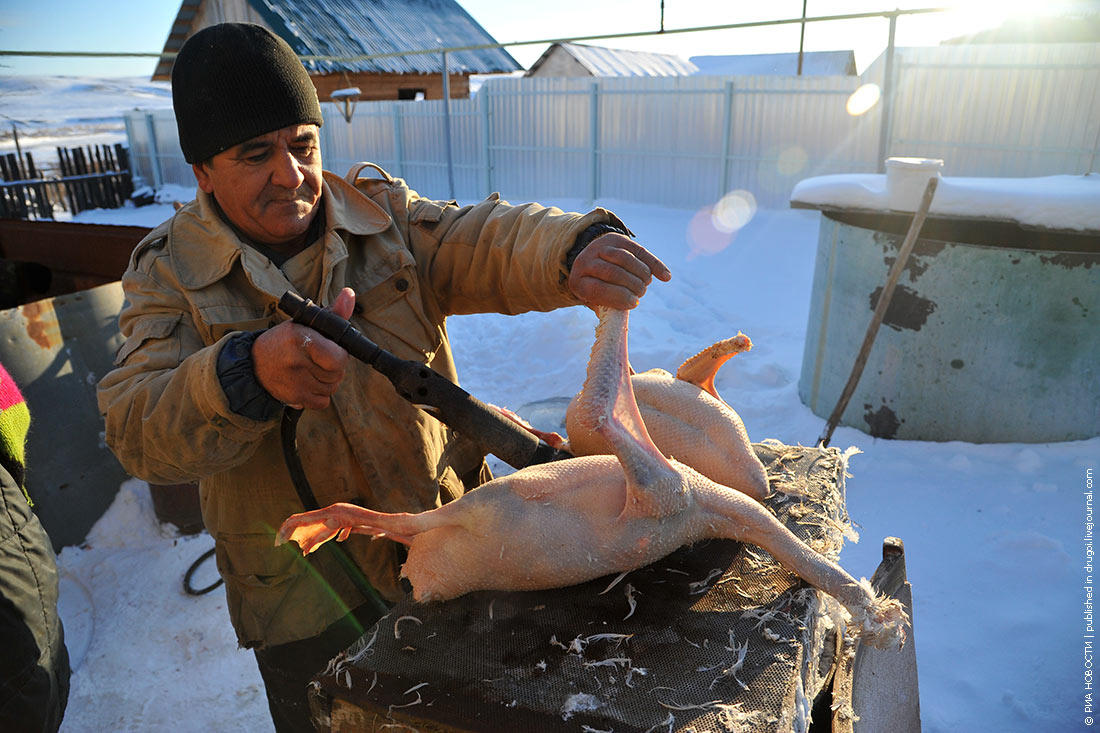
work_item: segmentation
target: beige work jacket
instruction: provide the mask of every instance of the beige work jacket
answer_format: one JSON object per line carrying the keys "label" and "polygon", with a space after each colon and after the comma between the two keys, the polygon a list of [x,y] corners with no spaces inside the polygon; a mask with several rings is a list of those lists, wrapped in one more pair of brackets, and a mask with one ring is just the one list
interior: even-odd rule
{"label": "beige work jacket", "polygon": [[[274,548],[273,534],[287,516],[303,510],[282,457],[278,418],[260,422],[231,412],[215,371],[219,351],[230,334],[270,327],[285,319],[276,307],[281,294],[296,286],[262,254],[240,242],[200,190],[199,197],[149,234],[135,249],[122,282],[127,301],[119,320],[125,342],[97,391],[108,443],[129,473],[155,483],[199,481],[203,519],[216,544],[217,566],[225,581],[229,612],[242,647],[276,644],[311,637],[365,600],[324,552],[302,558],[293,543]],[[298,293],[327,306],[345,285],[355,289],[357,305],[352,321],[370,339],[401,358],[417,360],[458,381],[445,326],[446,315],[480,312],[520,313],[578,304],[567,288],[564,257],[580,231],[597,222],[622,223],[602,208],[583,215],[532,204],[512,206],[494,196],[467,208],[421,198],[399,179],[357,179],[354,186],[325,172],[322,198],[326,219],[313,279],[317,291]],[[354,359],[329,408],[304,412],[298,427],[298,443],[304,467],[320,506],[344,500],[386,512],[420,512],[460,496],[465,489],[459,478],[483,465],[482,459],[439,422],[402,399],[383,376]],[[401,596],[395,544],[354,535],[344,546],[377,589],[391,601]]]}

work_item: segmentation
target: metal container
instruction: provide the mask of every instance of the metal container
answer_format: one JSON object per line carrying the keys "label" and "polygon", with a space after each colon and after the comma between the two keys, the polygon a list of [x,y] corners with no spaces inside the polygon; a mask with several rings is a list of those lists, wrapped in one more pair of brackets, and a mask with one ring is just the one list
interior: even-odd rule
{"label": "metal container", "polygon": [[195,534],[204,530],[204,524],[202,519],[199,489],[197,483],[182,483],[180,484],[150,484],[149,487],[155,515],[160,522],[174,524],[181,534]]}
{"label": "metal container", "polygon": [[104,424],[97,407],[96,382],[110,369],[122,339],[116,322],[124,300],[119,282],[0,311],[0,360],[18,385],[30,409],[31,421],[26,450],[27,469],[26,485],[40,519],[51,538],[55,550],[83,542],[88,531],[110,505],[127,475],[104,442]]}
{"label": "metal container", "polygon": [[[905,268],[857,388],[840,422],[878,437],[919,440],[985,442],[1042,442],[1084,439],[1100,434],[1100,234],[1027,229],[1007,221],[929,218]],[[823,208],[799,393],[801,398],[818,416],[827,417],[836,405],[909,222],[905,215],[846,211]]]}

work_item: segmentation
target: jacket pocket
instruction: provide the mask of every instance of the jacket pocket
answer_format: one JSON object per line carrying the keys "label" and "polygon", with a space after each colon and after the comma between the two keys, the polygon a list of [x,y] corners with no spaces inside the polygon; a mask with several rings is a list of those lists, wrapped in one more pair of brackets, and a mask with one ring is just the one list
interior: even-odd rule
{"label": "jacket pocket", "polygon": [[216,555],[217,567],[226,585],[228,610],[237,628],[241,641],[246,644],[264,639],[268,628],[291,588],[292,582],[301,571],[297,564],[307,562],[298,556],[291,542],[275,548],[272,536],[264,534],[220,534],[216,543]]}
{"label": "jacket pocket", "polygon": [[208,324],[212,339],[212,343],[215,343],[227,334],[236,331],[248,332],[267,329],[272,325],[269,319],[265,318],[251,320],[230,322],[228,323],[212,323]]}
{"label": "jacket pocket", "polygon": [[292,545],[275,547],[273,537],[265,534],[221,534],[217,544],[217,565],[223,576],[242,586],[253,588],[274,588],[288,581],[293,573],[296,557]]}
{"label": "jacket pocket", "polygon": [[427,199],[420,199],[411,205],[409,215],[409,220],[411,224],[435,224],[441,219],[448,206],[457,206],[457,202],[451,201],[439,202]]}
{"label": "jacket pocket", "polygon": [[367,334],[385,348],[401,358],[430,362],[442,343],[442,333],[425,315],[415,266],[409,265],[397,270],[369,290],[357,297],[357,302],[360,318],[368,324]]}
{"label": "jacket pocket", "polygon": [[198,307],[198,315],[202,323],[200,328],[208,333],[210,339],[209,344],[215,343],[228,333],[236,331],[251,331],[265,329],[275,324],[273,314],[265,307],[253,305],[209,305]]}
{"label": "jacket pocket", "polygon": [[130,355],[145,343],[151,340],[164,339],[170,337],[182,318],[180,314],[170,316],[146,317],[138,321],[133,328],[130,335],[120,348],[114,361],[114,367],[122,366]]}

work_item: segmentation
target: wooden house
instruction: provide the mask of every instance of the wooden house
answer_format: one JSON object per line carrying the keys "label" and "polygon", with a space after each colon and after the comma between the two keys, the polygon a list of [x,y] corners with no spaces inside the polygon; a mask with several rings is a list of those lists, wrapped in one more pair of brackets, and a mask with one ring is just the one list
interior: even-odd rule
{"label": "wooden house", "polygon": [[[321,101],[330,101],[334,91],[358,86],[361,100],[438,99],[443,95],[443,58],[441,53],[396,55],[365,59],[357,57],[416,50],[497,43],[455,0],[358,0],[352,3],[339,0],[183,0],[152,79],[169,80],[174,56],[189,36],[206,26],[222,22],[249,22],[263,25],[284,39],[301,58],[314,83]],[[451,98],[469,97],[469,77],[473,74],[512,72],[522,68],[502,47],[451,52],[447,54]]]}

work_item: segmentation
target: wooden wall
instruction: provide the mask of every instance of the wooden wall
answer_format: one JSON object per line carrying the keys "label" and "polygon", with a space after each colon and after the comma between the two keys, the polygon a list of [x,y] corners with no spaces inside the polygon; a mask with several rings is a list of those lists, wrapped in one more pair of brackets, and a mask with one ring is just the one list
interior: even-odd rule
{"label": "wooden wall", "polygon": [[[443,98],[442,85],[442,74],[360,73],[335,73],[311,76],[321,102],[329,102],[333,91],[350,87],[358,87],[361,91],[360,99],[365,101],[398,100],[399,89],[422,89],[425,93],[425,99],[439,99]],[[467,74],[450,74],[450,98],[469,98],[469,79]]]}

